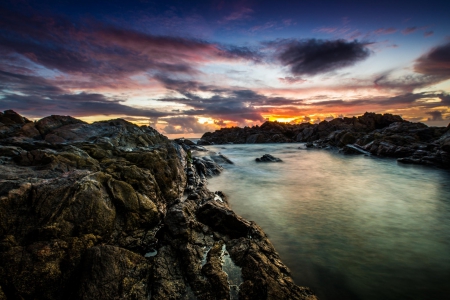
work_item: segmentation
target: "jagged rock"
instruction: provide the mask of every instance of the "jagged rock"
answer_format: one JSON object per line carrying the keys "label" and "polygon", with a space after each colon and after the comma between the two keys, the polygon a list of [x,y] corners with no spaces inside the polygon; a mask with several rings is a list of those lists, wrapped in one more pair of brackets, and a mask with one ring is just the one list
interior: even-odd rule
{"label": "jagged rock", "polygon": [[234,164],[228,157],[224,155],[219,153],[219,154],[210,156],[212,160],[213,160],[217,163],[222,164]]}
{"label": "jagged rock", "polygon": [[225,299],[232,294],[227,274],[222,268],[223,246],[230,250],[231,256],[242,269],[243,283],[239,292],[239,299],[316,299],[303,288],[297,287],[290,278],[286,268],[260,228],[236,215],[229,207],[225,195],[219,192],[213,193],[205,186],[206,178],[220,173],[222,169],[210,156],[194,157],[192,163],[186,161],[186,153],[181,145],[173,143],[150,127],[140,127],[119,119],[88,124],[70,117],[52,116],[33,123],[11,111],[0,114],[0,158],[0,286],[0,299],[169,299]]}
{"label": "jagged rock", "polygon": [[262,157],[258,158],[255,159],[256,162],[281,162],[283,161],[279,158],[277,158],[269,154],[264,154]]}
{"label": "jagged rock", "polygon": [[[291,124],[267,121],[263,125],[259,126],[240,128],[223,128],[214,132],[207,132],[202,137],[203,141],[216,144],[237,143],[263,143],[306,142],[306,148],[332,149],[341,148],[343,153],[358,152],[354,149],[350,149],[345,145],[354,145],[375,156],[382,156],[398,158],[405,158],[405,163],[408,159],[420,164],[432,165],[443,168],[450,168],[448,160],[450,149],[450,127],[429,127],[422,123],[416,123],[405,121],[399,116],[388,114],[378,114],[366,112],[364,115],[351,118],[337,118],[330,121],[323,121],[318,124],[305,123],[301,124]],[[419,149],[427,152],[419,158],[414,153]]]}

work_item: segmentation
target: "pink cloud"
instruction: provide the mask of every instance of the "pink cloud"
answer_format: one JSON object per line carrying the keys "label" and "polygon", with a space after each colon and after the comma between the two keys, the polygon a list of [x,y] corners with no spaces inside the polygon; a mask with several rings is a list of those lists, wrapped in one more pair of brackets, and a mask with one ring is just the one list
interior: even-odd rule
{"label": "pink cloud", "polygon": [[243,7],[238,10],[233,12],[229,15],[225,17],[224,17],[222,22],[226,22],[233,21],[243,20],[251,18],[251,15],[254,11],[251,9],[247,7]]}

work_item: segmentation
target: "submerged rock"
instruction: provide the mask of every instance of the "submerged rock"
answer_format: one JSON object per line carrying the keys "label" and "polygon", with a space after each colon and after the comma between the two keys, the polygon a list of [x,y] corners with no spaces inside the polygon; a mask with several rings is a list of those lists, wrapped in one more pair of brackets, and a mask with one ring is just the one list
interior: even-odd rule
{"label": "submerged rock", "polygon": [[281,162],[283,161],[279,158],[277,158],[269,154],[264,154],[262,157],[258,158],[255,159],[256,162]]}
{"label": "submerged rock", "polygon": [[[263,231],[257,225],[237,216],[229,207],[224,193],[209,191],[206,186],[207,178],[220,173],[221,167],[212,158],[194,156],[192,162],[186,161],[186,153],[182,146],[169,140],[150,127],[138,126],[119,119],[88,124],[67,116],[52,116],[33,123],[10,110],[0,114],[0,220],[0,299],[169,299],[230,299],[239,293],[239,299],[316,299],[309,289],[296,286]],[[242,284],[233,287],[230,271],[221,265],[225,249],[237,267],[241,268]]]}

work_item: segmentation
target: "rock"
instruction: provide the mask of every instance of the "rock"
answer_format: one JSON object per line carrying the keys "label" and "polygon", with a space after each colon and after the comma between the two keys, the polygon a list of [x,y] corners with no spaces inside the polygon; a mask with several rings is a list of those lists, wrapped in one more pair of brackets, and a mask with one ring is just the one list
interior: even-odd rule
{"label": "rock", "polygon": [[212,143],[204,140],[203,139],[199,139],[197,142],[197,145],[205,146],[206,145],[212,145]]}
{"label": "rock", "polygon": [[144,126],[139,127],[121,119],[98,122],[88,124],[68,116],[51,116],[34,123],[11,111],[0,113],[0,145],[0,295],[0,299],[166,299],[218,299],[227,299],[238,291],[230,287],[230,275],[222,265],[222,258],[227,250],[236,265],[234,275],[244,280],[239,289],[239,299],[316,299],[307,289],[296,286],[262,230],[257,225],[237,216],[229,207],[224,193],[208,191],[205,178],[220,174],[222,167],[210,156],[227,164],[227,157],[210,153],[201,157],[194,156],[192,163],[186,161],[185,140],[180,144],[172,142],[150,127]]}
{"label": "rock", "polygon": [[255,161],[258,162],[282,162],[282,160],[278,158],[271,156],[273,155],[268,154],[264,154],[261,158],[256,158]]}
{"label": "rock", "polygon": [[218,155],[212,155],[210,156],[212,160],[219,164],[234,164],[228,157],[224,155],[219,153]]}
{"label": "rock", "polygon": [[341,151],[345,154],[363,154],[369,156],[370,156],[370,152],[366,151],[358,146],[357,145],[353,145],[349,144],[343,147]]}

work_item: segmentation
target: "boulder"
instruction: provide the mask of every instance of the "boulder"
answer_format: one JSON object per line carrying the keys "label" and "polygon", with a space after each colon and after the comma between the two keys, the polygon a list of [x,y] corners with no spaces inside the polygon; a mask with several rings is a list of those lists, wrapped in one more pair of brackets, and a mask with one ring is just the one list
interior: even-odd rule
{"label": "boulder", "polygon": [[255,159],[256,162],[281,162],[283,161],[279,158],[277,158],[269,154],[264,154],[262,157],[258,158]]}

